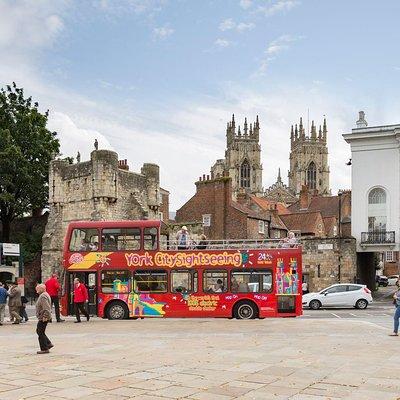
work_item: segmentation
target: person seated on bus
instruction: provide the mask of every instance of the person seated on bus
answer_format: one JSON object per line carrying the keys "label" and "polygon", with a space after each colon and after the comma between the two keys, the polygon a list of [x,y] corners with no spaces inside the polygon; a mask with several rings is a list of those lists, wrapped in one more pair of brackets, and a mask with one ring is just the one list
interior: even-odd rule
{"label": "person seated on bus", "polygon": [[216,283],[208,288],[208,292],[218,293],[222,293],[224,291],[224,287],[223,282],[221,279],[217,279]]}
{"label": "person seated on bus", "polygon": [[235,277],[232,277],[231,284],[231,290],[233,293],[237,293],[239,290],[239,284]]}
{"label": "person seated on bus", "polygon": [[94,242],[92,243],[93,242],[89,243],[89,250],[92,251],[97,251],[98,249],[98,242]]}
{"label": "person seated on bus", "polygon": [[207,249],[208,243],[206,239],[206,235],[202,234],[200,237],[200,241],[199,242],[196,246],[196,249],[201,249],[199,250]]}
{"label": "person seated on bus", "polygon": [[109,234],[105,234],[104,236],[103,234],[103,249],[109,251],[113,251],[117,250],[117,246],[116,242],[115,237]]}
{"label": "person seated on bus", "polygon": [[83,240],[80,246],[79,251],[88,251],[89,249],[89,244],[90,244],[88,240],[87,239],[83,239]]}

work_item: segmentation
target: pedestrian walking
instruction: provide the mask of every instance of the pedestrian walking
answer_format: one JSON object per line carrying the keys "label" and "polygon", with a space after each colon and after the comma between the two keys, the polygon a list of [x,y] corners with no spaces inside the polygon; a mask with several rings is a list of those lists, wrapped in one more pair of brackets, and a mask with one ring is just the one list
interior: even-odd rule
{"label": "pedestrian walking", "polygon": [[176,238],[177,242],[177,246],[178,250],[184,250],[189,248],[190,239],[188,230],[186,226],[182,226],[181,230],[178,231],[177,234]]}
{"label": "pedestrian walking", "polygon": [[11,283],[10,288],[8,292],[9,297],[9,301],[8,305],[9,305],[10,320],[11,320],[13,324],[19,324],[22,320],[22,319],[19,313],[20,311],[20,307],[22,306],[21,297],[21,290],[18,286],[17,282],[16,281]]}
{"label": "pedestrian walking", "polygon": [[53,273],[51,277],[45,282],[46,290],[49,295],[51,299],[51,305],[54,306],[56,318],[57,323],[58,322],[64,322],[64,321],[60,316],[59,297],[60,285],[58,279],[57,274]]}
{"label": "pedestrian walking", "polygon": [[4,287],[4,285],[1,281],[0,283],[0,326],[2,326],[4,321],[5,315],[6,304],[7,300],[8,294],[7,290]]}
{"label": "pedestrian walking", "polygon": [[80,323],[81,321],[80,316],[80,312],[86,316],[87,320],[88,322],[90,318],[88,313],[86,309],[85,310],[85,305],[88,301],[88,292],[84,284],[80,282],[79,278],[75,278],[74,281],[74,298],[75,312],[77,320],[75,323]]}
{"label": "pedestrian walking", "polygon": [[22,319],[22,321],[27,322],[28,322],[29,319],[26,310],[26,304],[28,303],[28,299],[24,296],[21,296],[21,302],[22,304],[20,308],[20,312],[19,313]]}
{"label": "pedestrian walking", "polygon": [[37,351],[37,354],[44,354],[49,353],[49,350],[54,346],[51,342],[47,336],[45,332],[47,327],[48,322],[51,322],[51,299],[49,295],[46,291],[46,286],[43,284],[38,284],[36,287],[36,291],[39,296],[36,302],[36,316],[38,320],[36,332],[38,336],[40,351]]}
{"label": "pedestrian walking", "polygon": [[393,302],[395,306],[394,321],[394,328],[393,333],[389,335],[392,336],[398,336],[399,323],[400,315],[400,282],[399,279],[396,283],[397,289],[394,295],[393,296]]}

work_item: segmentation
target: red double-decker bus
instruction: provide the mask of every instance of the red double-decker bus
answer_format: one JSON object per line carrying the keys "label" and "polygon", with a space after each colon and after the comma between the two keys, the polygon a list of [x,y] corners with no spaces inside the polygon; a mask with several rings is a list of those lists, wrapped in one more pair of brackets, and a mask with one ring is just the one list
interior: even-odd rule
{"label": "red double-decker bus", "polygon": [[61,304],[63,315],[73,314],[73,281],[76,276],[87,286],[89,293],[89,314],[114,319],[153,317],[223,317],[243,319],[298,316],[302,314],[302,295],[301,248],[279,248],[276,241],[253,242],[251,248],[248,241],[208,241],[206,249],[191,248],[177,251],[174,244],[160,237],[161,222],[148,220],[143,221],[72,222],[68,227],[64,247],[64,290]]}

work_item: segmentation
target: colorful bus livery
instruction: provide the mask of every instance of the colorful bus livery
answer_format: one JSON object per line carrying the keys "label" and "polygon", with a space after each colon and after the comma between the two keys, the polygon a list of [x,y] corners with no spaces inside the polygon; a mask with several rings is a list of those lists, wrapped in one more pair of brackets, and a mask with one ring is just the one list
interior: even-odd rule
{"label": "colorful bus livery", "polygon": [[155,317],[232,317],[243,319],[301,315],[301,303],[301,248],[239,248],[237,242],[230,247],[229,241],[218,249],[216,243],[209,242],[210,249],[202,250],[193,249],[182,250],[165,249],[174,245],[165,241],[160,244],[160,221],[102,221],[98,222],[73,222],[68,228],[64,248],[65,288],[62,300],[62,307],[64,315],[73,313],[73,279],[77,276],[89,289],[89,310],[91,314],[112,319]]}

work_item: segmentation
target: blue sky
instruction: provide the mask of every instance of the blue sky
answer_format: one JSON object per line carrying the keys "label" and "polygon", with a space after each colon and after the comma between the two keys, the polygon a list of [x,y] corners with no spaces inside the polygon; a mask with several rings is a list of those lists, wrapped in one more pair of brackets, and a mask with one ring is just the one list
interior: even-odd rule
{"label": "blue sky", "polygon": [[288,167],[290,125],[308,114],[320,124],[325,114],[328,121],[332,192],[350,187],[350,170],[345,165],[351,151],[340,136],[354,127],[358,111],[364,109],[370,125],[399,123],[399,101],[400,55],[397,49],[400,38],[400,28],[397,20],[400,9],[399,1],[339,0],[224,0],[214,1],[164,0],[22,1],[0,0],[0,52],[7,55],[0,65],[0,81],[2,86],[14,80],[51,112],[50,127],[59,132],[63,154],[74,156],[78,150],[88,159],[94,137],[99,138],[101,147],[116,150],[122,158],[128,158],[131,169],[137,171],[145,161],[160,164],[162,186],[171,191],[172,211],[181,205],[195,192],[194,181],[209,170],[212,163],[224,155],[226,122],[234,112],[240,122],[246,116],[251,120],[260,115],[265,188],[274,183],[279,166],[284,172]]}

